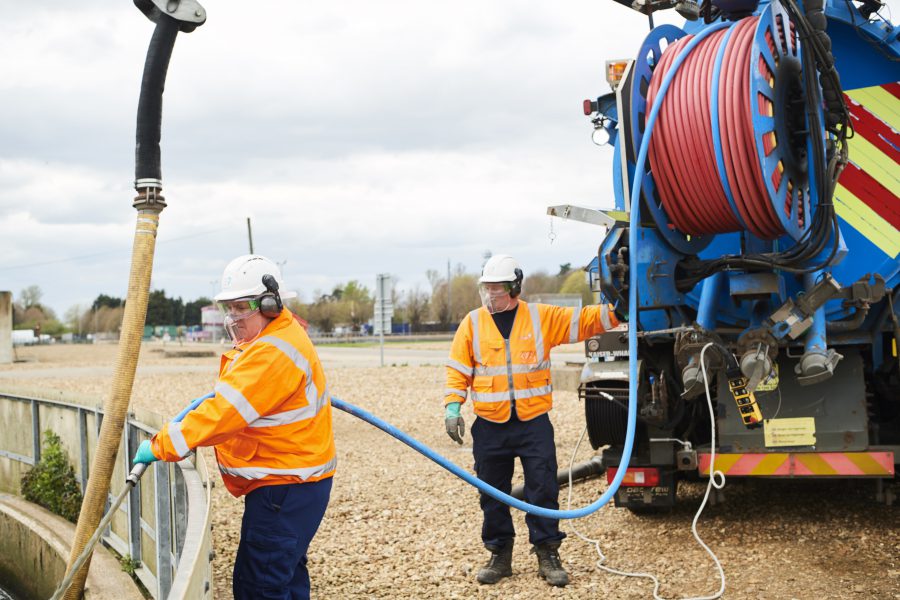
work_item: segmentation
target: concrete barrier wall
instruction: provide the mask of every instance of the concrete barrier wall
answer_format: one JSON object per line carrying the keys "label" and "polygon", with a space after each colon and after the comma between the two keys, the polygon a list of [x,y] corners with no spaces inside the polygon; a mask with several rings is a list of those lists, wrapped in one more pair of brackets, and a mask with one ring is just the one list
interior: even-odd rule
{"label": "concrete barrier wall", "polygon": [[[120,554],[141,561],[136,574],[154,597],[201,599],[211,597],[212,579],[211,517],[208,476],[204,461],[198,458],[177,463],[154,463],[113,517],[103,541]],[[40,443],[44,431],[51,430],[59,436],[83,491],[87,483],[89,469],[95,453],[102,415],[95,399],[55,392],[53,399],[9,395],[0,392],[0,458],[0,491],[19,495],[21,476],[40,458]],[[155,413],[141,411],[130,415],[119,449],[110,487],[110,499],[117,497],[125,487],[125,478],[130,468],[128,462],[140,443],[163,425],[163,419]]]}
{"label": "concrete barrier wall", "polygon": [[[59,582],[63,579],[74,533],[74,525],[62,518],[38,506],[31,504],[16,496],[0,494],[0,577],[5,587],[18,597],[25,599],[46,599],[52,596]],[[94,553],[85,588],[85,600],[143,600],[143,594],[127,574],[123,572],[115,557],[102,546],[98,546]]]}

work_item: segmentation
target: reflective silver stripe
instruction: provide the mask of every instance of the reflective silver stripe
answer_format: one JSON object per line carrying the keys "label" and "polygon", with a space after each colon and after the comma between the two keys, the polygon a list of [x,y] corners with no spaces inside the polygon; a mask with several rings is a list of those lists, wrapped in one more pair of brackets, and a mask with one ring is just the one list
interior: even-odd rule
{"label": "reflective silver stripe", "polygon": [[259,414],[246,398],[237,390],[225,382],[220,381],[214,386],[214,391],[228,401],[248,424],[251,424],[259,418]]}
{"label": "reflective silver stripe", "polygon": [[467,377],[473,376],[474,367],[468,367],[457,361],[452,359],[449,359],[446,364],[446,366],[455,370]]}
{"label": "reflective silver stripe", "polygon": [[512,402],[512,408],[515,409],[514,383],[512,370],[511,347],[509,339],[504,339],[507,377],[510,401]]}
{"label": "reflective silver stripe", "polygon": [[537,358],[541,361],[545,360],[544,345],[540,318],[537,304],[529,304],[528,306],[531,317],[533,331]]}
{"label": "reflective silver stripe", "polygon": [[481,364],[483,363],[481,355],[479,338],[478,315],[478,308],[469,313],[473,334],[472,342],[473,352],[476,364]]}
{"label": "reflective silver stripe", "polygon": [[318,415],[322,408],[331,401],[327,389],[325,393],[315,399],[315,402],[311,403],[306,406],[278,413],[271,414],[260,418],[249,426],[254,427],[268,427],[279,426],[294,423],[313,418]]}
{"label": "reflective silver stripe", "polygon": [[174,449],[178,456],[182,458],[188,455],[191,451],[183,435],[181,422],[171,422],[168,426],[168,434]]}
{"label": "reflective silver stripe", "polygon": [[574,343],[578,341],[579,337],[579,323],[581,311],[579,309],[573,308],[573,313],[570,325],[570,330],[569,343]]}
{"label": "reflective silver stripe", "polygon": [[268,427],[284,425],[309,419],[315,417],[324,405],[328,403],[329,397],[326,390],[321,396],[313,380],[311,367],[309,362],[303,354],[293,346],[280,338],[273,336],[266,336],[259,339],[256,343],[269,343],[280,351],[295,364],[297,368],[304,372],[306,378],[305,395],[309,405],[283,412],[266,415],[258,419],[251,427]]}
{"label": "reflective silver stripe", "polygon": [[268,343],[275,347],[288,357],[299,369],[310,375],[310,366],[308,360],[293,346],[280,338],[273,336],[265,336],[256,341],[259,343]]}
{"label": "reflective silver stripe", "polygon": [[473,402],[491,403],[509,401],[509,392],[478,392],[472,391],[472,398]]}
{"label": "reflective silver stripe", "polygon": [[[507,401],[509,400],[509,391],[500,392],[482,393],[472,391],[472,398],[473,402],[482,402],[489,403]],[[552,385],[535,388],[514,391],[514,398],[517,400],[525,399],[552,393]]]}
{"label": "reflective silver stripe", "polygon": [[452,388],[445,388],[445,395],[455,395],[460,396],[464,401],[467,397],[467,390],[460,390]]}
{"label": "reflective silver stripe", "polygon": [[605,331],[608,331],[613,328],[608,305],[602,305],[601,308],[601,312],[600,319]]}
{"label": "reflective silver stripe", "polygon": [[524,390],[516,390],[515,395],[516,399],[525,399],[543,395],[552,394],[552,385],[548,385],[546,386],[542,386],[537,388],[533,388]]}
{"label": "reflective silver stripe", "polygon": [[219,469],[222,473],[251,480],[256,479],[261,479],[269,475],[293,475],[299,477],[302,481],[313,477],[323,475],[335,469],[337,461],[336,457],[323,465],[310,467],[287,469],[280,469],[260,467],[229,467],[219,464]]}
{"label": "reflective silver stripe", "polygon": [[[528,364],[513,364],[511,367],[513,374],[529,373],[541,370],[549,369],[551,365],[550,361],[542,360],[541,362]],[[489,376],[508,375],[508,370],[506,366],[491,367],[483,366],[479,366],[475,368],[474,376]]]}

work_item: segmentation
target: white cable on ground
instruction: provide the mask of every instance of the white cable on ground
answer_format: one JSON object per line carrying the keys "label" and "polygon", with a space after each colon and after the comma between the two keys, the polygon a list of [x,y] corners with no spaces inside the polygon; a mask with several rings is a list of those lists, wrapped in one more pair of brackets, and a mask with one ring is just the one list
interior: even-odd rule
{"label": "white cable on ground", "polygon": [[[702,349],[700,359],[711,423],[711,444],[710,473],[706,490],[702,501],[693,519],[691,529],[694,537],[702,548],[710,555],[716,567],[721,584],[719,589],[714,595],[686,598],[682,600],[715,600],[721,597],[725,590],[725,575],[719,559],[700,537],[697,530],[697,524],[700,516],[705,507],[712,488],[721,489],[725,486],[725,474],[718,470],[714,470],[715,460],[716,434],[715,417],[712,404],[704,356],[707,349],[714,344],[708,343]],[[594,546],[600,559],[596,563],[597,568],[619,576],[644,578],[652,580],[654,584],[653,596],[654,600],[667,600],[658,594],[660,583],[657,577],[648,573],[623,571],[605,565],[606,557],[603,553],[599,541],[587,537],[580,533],[572,520],[572,528],[577,537]],[[569,465],[569,485],[567,503],[567,508],[571,508],[573,482],[572,471],[576,455],[587,431],[585,427],[573,451]],[[602,394],[610,400],[615,400],[610,395]]]}

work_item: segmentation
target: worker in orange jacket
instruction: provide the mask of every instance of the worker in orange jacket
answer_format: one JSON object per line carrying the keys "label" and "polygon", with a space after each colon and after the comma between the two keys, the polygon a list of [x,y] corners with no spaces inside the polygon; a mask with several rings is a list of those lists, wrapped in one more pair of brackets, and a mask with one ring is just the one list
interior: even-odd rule
{"label": "worker in orange jacket", "polygon": [[282,304],[282,300],[297,294],[283,291],[279,267],[260,255],[244,255],[231,262],[224,271],[221,292],[214,297],[225,315],[224,325],[234,344],[222,357],[214,395],[185,416],[181,422],[171,422],[140,446],[133,462],[178,461],[200,446],[213,446],[225,486],[235,497],[246,496],[241,530],[241,537],[233,572],[233,590],[235,599],[288,599],[309,598],[310,582],[307,567],[307,549],[326,511],[336,464],[330,400],[323,368],[305,330]]}
{"label": "worker in orange jacket", "polygon": [[[557,461],[553,430],[548,413],[552,406],[550,349],[560,344],[577,342],[615,327],[618,322],[610,305],[589,306],[581,309],[526,303],[519,299],[524,275],[515,259],[507,255],[495,255],[488,260],[479,279],[479,291],[483,306],[469,313],[460,324],[454,337],[446,370],[445,424],[448,435],[461,445],[465,426],[460,410],[470,391],[476,419],[471,429],[476,473],[480,479],[506,493],[510,493],[515,457],[520,458],[525,476],[525,498],[529,503],[550,509],[558,509]],[[493,584],[512,574],[511,559],[515,534],[509,506],[481,493],[480,503],[483,513],[482,541],[492,556],[476,576],[481,584]],[[532,550],[538,557],[539,574],[552,585],[562,587],[568,583],[568,574],[561,565],[558,550],[566,534],[559,530],[558,521],[528,514],[526,518]]]}

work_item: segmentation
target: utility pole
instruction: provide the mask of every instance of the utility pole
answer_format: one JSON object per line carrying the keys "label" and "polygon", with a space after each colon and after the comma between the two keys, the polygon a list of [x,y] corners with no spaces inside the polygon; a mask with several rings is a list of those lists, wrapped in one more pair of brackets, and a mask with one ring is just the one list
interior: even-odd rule
{"label": "utility pole", "polygon": [[448,283],[448,288],[447,292],[448,300],[448,321],[452,324],[453,319],[452,314],[452,301],[451,290],[452,286],[451,269],[451,265],[449,257],[448,259],[447,265]]}
{"label": "utility pole", "polygon": [[253,242],[252,235],[251,224],[251,220],[248,216],[247,221],[247,227],[249,243],[249,248],[250,254],[254,254]]}

